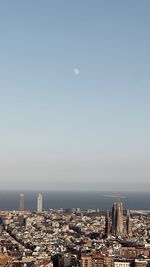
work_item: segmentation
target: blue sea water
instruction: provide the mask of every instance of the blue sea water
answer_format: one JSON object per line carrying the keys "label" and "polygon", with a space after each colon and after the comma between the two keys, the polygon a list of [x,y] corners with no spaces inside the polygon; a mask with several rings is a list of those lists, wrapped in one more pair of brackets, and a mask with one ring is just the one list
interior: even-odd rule
{"label": "blue sea water", "polygon": [[[43,197],[43,208],[46,210],[64,208],[62,209],[77,207],[81,208],[83,210],[93,208],[98,208],[101,210],[107,210],[105,209],[111,210],[112,205],[115,200],[115,196],[114,192],[89,192],[85,191],[81,192],[81,191],[76,192],[68,191],[66,192],[62,191],[46,191],[42,192]],[[148,192],[142,193],[144,192],[120,192],[121,196],[127,196],[121,200],[125,209],[150,209],[150,195]],[[18,210],[19,204],[19,197],[20,191],[0,191],[0,210]],[[24,193],[25,199],[25,209],[28,210],[32,210],[32,211],[36,210],[36,201],[38,193],[37,191],[26,191],[22,193]]]}

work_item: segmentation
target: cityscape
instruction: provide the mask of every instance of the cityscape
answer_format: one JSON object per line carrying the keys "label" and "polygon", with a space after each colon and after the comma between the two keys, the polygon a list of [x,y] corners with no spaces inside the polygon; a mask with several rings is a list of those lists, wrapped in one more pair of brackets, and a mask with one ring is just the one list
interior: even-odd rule
{"label": "cityscape", "polygon": [[150,0],[0,0],[0,7],[0,267],[150,267]]}
{"label": "cityscape", "polygon": [[125,210],[121,201],[121,196],[117,195],[116,200],[112,205],[108,211],[101,211],[97,208],[93,209],[82,210],[78,207],[76,208],[43,210],[43,197],[40,192],[37,196],[37,207],[36,211],[25,211],[25,195],[20,192],[18,204],[19,208],[18,211],[0,211],[0,266],[21,266],[38,267],[42,266],[53,267],[128,267],[145,267],[150,265],[150,210]]}

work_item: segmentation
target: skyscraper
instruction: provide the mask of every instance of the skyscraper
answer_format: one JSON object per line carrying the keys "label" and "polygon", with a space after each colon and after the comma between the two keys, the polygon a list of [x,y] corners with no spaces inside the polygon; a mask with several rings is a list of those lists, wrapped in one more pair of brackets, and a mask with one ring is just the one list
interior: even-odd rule
{"label": "skyscraper", "polygon": [[19,209],[20,211],[24,211],[25,207],[24,202],[24,194],[22,193],[20,193],[19,200]]}
{"label": "skyscraper", "polygon": [[116,235],[117,236],[122,236],[124,232],[123,217],[123,206],[121,202],[118,202],[114,203],[114,204],[112,208],[112,234]]}
{"label": "skyscraper", "polygon": [[40,193],[39,192],[37,199],[37,212],[42,212],[43,198],[42,194]]}

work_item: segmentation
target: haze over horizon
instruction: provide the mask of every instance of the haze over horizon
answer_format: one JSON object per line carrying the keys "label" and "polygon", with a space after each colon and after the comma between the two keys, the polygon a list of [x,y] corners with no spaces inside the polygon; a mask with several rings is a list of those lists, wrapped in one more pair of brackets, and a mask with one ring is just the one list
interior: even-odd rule
{"label": "haze over horizon", "polygon": [[150,33],[149,29],[150,21],[150,2],[137,0],[91,1],[68,1],[29,0],[23,1],[16,0],[12,1],[1,1],[0,6],[0,29],[1,33],[0,50],[0,119],[1,123],[0,132],[0,175],[1,189],[54,189],[65,190],[76,189],[97,190],[98,186],[103,189],[108,186],[108,191],[115,190],[148,190],[150,174],[150,125],[149,121],[150,107]]}

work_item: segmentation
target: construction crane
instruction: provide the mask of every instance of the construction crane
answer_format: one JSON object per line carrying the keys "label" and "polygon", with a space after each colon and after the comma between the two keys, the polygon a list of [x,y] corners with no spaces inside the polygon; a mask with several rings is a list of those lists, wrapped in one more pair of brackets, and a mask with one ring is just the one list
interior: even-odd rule
{"label": "construction crane", "polygon": [[116,200],[116,202],[120,202],[122,198],[123,199],[126,199],[127,197],[128,196],[124,196],[119,194],[112,195],[106,194],[107,195],[103,195],[103,197],[109,197],[107,198],[111,197],[109,198],[115,198]]}

